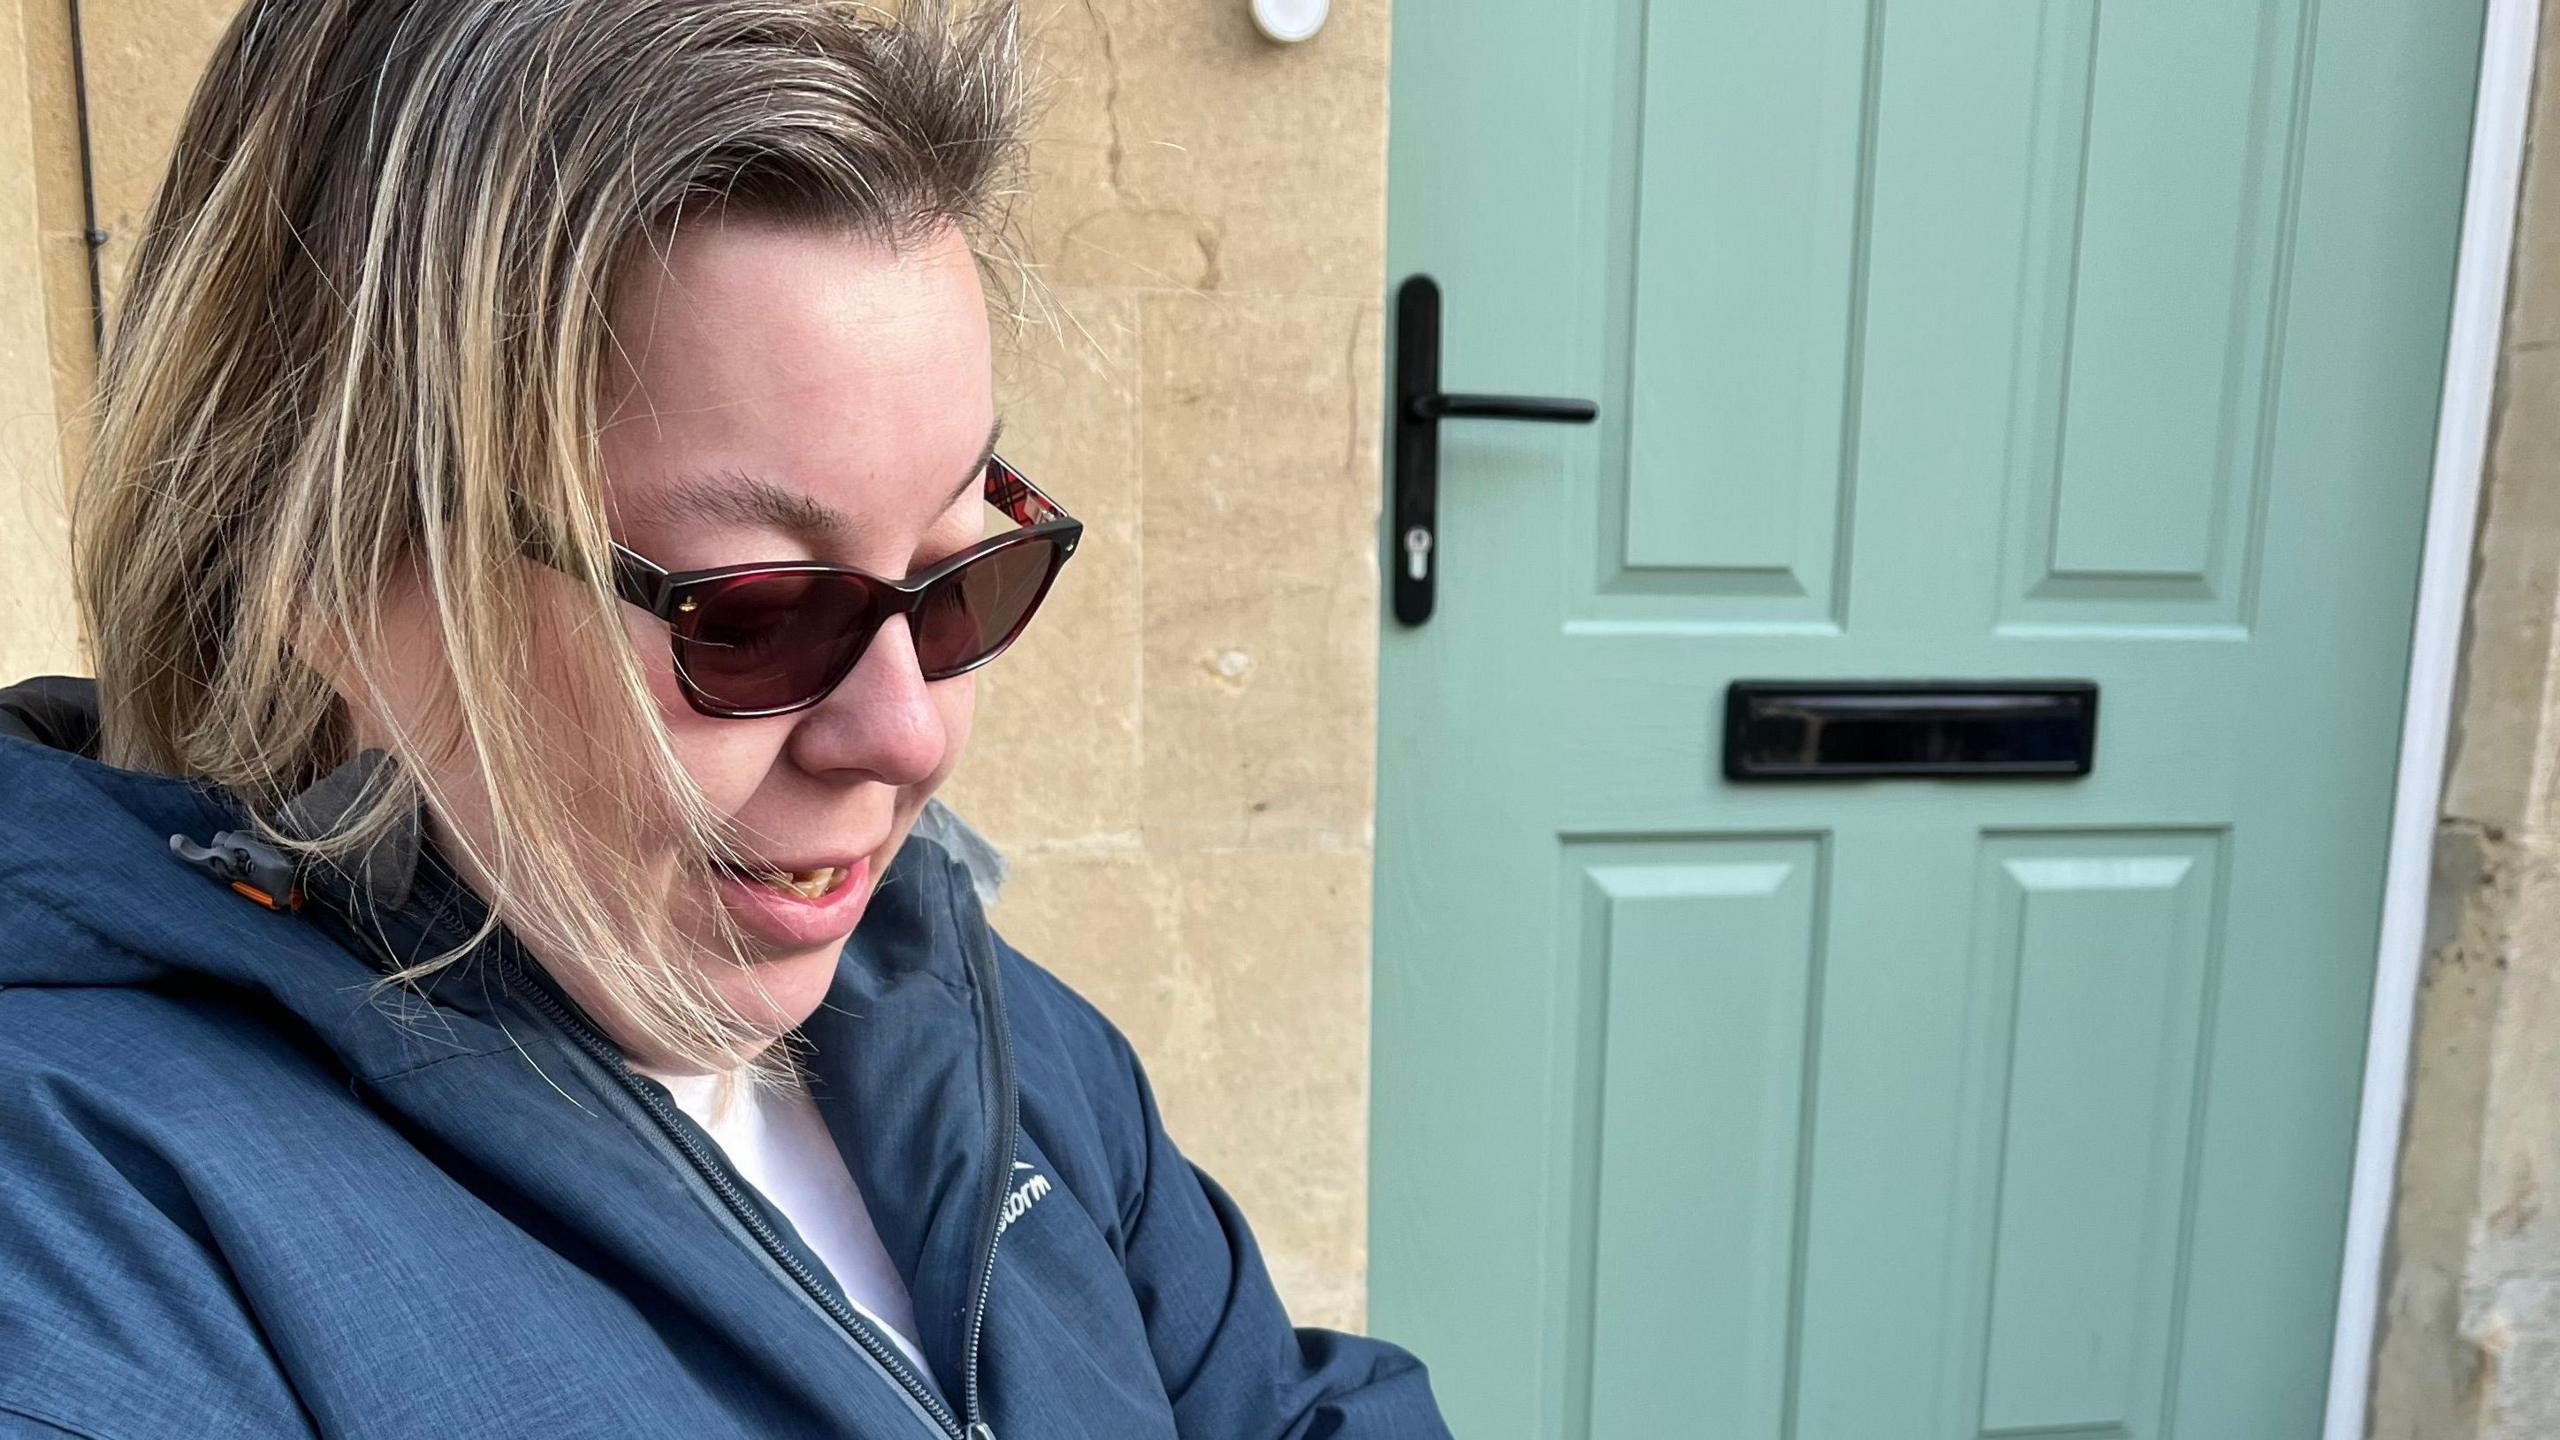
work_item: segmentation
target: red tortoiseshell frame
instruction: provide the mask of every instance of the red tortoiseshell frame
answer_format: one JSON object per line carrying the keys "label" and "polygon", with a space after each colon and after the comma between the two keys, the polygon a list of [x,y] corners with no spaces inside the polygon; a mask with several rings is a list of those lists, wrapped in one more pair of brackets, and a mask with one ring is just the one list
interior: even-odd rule
{"label": "red tortoiseshell frame", "polygon": [[612,547],[616,595],[668,624],[676,654],[676,675],[689,703],[700,713],[720,718],[760,718],[791,713],[816,705],[843,682],[869,641],[811,695],[780,706],[750,709],[726,706],[707,693],[684,671],[684,643],[689,637],[689,622],[706,590],[737,581],[783,575],[839,574],[861,581],[874,598],[867,621],[873,632],[891,616],[913,616],[936,583],[995,553],[1035,542],[1053,544],[1055,552],[1038,590],[1008,633],[964,664],[924,673],[928,681],[947,679],[973,670],[996,658],[1017,639],[1044,602],[1049,589],[1080,541],[1083,525],[1001,458],[989,457],[984,482],[984,499],[1023,527],[979,542],[922,572],[897,581],[851,567],[810,561],[750,564],[674,573],[619,544]]}

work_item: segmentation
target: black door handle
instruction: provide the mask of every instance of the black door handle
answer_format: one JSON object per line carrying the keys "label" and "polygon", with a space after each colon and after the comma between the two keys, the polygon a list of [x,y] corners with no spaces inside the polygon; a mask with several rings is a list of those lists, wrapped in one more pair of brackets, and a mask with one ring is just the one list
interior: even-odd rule
{"label": "black door handle", "polygon": [[1441,295],[1433,278],[1418,274],[1401,283],[1398,294],[1392,514],[1395,532],[1390,558],[1394,615],[1405,626],[1419,626],[1432,615],[1437,575],[1437,426],[1441,419],[1499,419],[1561,423],[1589,423],[1598,415],[1594,402],[1568,398],[1445,393],[1440,390]]}
{"label": "black door handle", "polygon": [[1413,420],[1428,421],[1444,418],[1487,418],[1586,424],[1596,418],[1597,408],[1593,402],[1575,399],[1495,395],[1430,393],[1414,397],[1409,408]]}

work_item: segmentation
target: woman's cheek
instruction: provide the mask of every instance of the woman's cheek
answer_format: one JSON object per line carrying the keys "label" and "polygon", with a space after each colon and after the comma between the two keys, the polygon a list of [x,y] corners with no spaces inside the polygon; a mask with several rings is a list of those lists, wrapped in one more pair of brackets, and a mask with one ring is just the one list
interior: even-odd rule
{"label": "woman's cheek", "polygon": [[923,788],[928,794],[955,770],[966,748],[973,726],[978,675],[973,672],[933,685],[931,689],[942,720],[945,737],[945,749],[941,765]]}
{"label": "woman's cheek", "polygon": [[668,715],[672,746],[681,766],[714,809],[733,816],[743,809],[784,761],[782,751],[789,732],[789,716],[762,720],[721,720],[694,713],[680,696],[674,702],[681,713]]}

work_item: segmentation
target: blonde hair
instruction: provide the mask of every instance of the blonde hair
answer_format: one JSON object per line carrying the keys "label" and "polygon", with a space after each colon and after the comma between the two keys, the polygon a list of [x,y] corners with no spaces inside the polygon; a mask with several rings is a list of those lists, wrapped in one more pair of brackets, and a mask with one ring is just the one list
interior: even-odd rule
{"label": "blonde hair", "polygon": [[[669,906],[616,904],[651,887],[644,837],[672,834],[707,892],[710,860],[737,857],[723,824],[678,763],[610,588],[597,413],[615,279],[686,215],[724,208],[901,242],[955,222],[983,239],[997,224],[1020,129],[1015,24],[1010,3],[954,14],[942,0],[911,0],[898,15],[846,0],[252,0],[231,24],[191,101],[103,356],[97,437],[75,504],[75,566],[112,763],[203,777],[237,794],[278,840],[327,857],[358,852],[424,805],[486,807],[489,851],[464,856],[492,885],[492,918],[572,953],[654,1053],[728,1069],[749,1032],[692,966]],[[429,764],[392,765],[368,802],[331,834],[305,841],[275,830],[281,802],[350,757],[353,716],[387,717],[385,676],[422,666],[445,701],[430,733],[393,733],[395,757],[451,756],[474,795],[441,794]],[[389,654],[381,598],[402,579],[427,597],[441,653]],[[544,630],[583,672],[565,687],[532,666]],[[588,583],[542,581],[533,552]]]}

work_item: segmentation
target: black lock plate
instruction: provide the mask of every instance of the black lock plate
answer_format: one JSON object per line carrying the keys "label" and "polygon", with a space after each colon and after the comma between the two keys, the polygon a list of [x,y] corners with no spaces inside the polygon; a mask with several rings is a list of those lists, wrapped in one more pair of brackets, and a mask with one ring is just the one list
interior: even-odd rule
{"label": "black lock plate", "polygon": [[2090,681],[1842,681],[1818,682],[1736,681],[1727,692],[1724,773],[1732,781],[1792,781],[1888,778],[2073,778],[2090,774],[2093,765],[2099,687]]}

